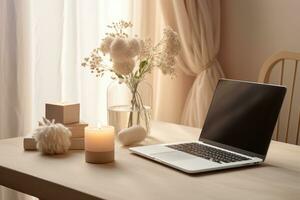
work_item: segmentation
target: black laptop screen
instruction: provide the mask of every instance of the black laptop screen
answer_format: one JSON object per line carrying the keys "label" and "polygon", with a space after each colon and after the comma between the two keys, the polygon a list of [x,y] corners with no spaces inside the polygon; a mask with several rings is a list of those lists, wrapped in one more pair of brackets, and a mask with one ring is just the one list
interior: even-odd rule
{"label": "black laptop screen", "polygon": [[244,82],[225,80],[220,80],[217,86],[212,102],[210,106],[202,132],[199,139],[205,139],[251,152],[264,156],[266,155],[272,135],[285,93],[285,88],[283,87]]}

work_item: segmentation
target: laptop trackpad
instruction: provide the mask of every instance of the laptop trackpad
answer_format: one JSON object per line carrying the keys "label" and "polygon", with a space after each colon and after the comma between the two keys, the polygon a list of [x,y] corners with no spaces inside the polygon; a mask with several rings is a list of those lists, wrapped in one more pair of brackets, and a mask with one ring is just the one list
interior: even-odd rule
{"label": "laptop trackpad", "polygon": [[169,161],[188,160],[186,159],[195,159],[196,157],[192,155],[190,155],[186,153],[178,151],[171,151],[169,152],[157,153],[150,155],[160,160]]}

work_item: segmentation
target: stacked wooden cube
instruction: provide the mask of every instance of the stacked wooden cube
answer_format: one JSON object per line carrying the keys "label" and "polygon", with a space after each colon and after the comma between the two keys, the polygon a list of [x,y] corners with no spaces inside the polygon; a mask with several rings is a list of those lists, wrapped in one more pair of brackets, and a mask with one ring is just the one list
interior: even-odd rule
{"label": "stacked wooden cube", "polygon": [[[71,145],[70,149],[75,149],[77,150],[84,149],[84,133],[85,127],[89,125],[88,124],[80,121],[80,104],[68,104],[64,103],[54,104],[47,103],[45,106],[45,117],[49,120],[55,120],[55,123],[60,123],[67,127],[70,130],[72,134],[71,141]],[[36,143],[34,139],[30,136],[24,138],[24,149],[27,150],[35,150],[36,148]]]}

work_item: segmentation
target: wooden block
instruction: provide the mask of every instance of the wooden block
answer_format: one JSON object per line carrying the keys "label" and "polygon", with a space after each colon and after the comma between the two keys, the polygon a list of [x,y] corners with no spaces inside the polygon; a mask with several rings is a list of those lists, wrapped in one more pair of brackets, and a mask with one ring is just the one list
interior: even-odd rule
{"label": "wooden block", "polygon": [[47,103],[45,106],[45,114],[46,118],[50,120],[55,119],[55,122],[58,123],[66,124],[73,123],[78,123],[80,118],[80,104],[73,104],[63,103],[53,104]]}
{"label": "wooden block", "polygon": [[[23,144],[24,150],[33,151],[37,150],[36,145],[36,141],[30,136],[23,138]],[[70,150],[84,150],[84,138],[71,138],[71,143]]]}
{"label": "wooden block", "polygon": [[[68,128],[71,132],[72,134],[72,138],[83,138],[84,136],[85,127],[89,126],[88,125],[88,124],[84,122],[80,122],[78,123],[64,124],[64,126]],[[40,122],[38,125],[41,126]]]}
{"label": "wooden block", "polygon": [[84,137],[84,135],[85,127],[89,125],[88,124],[83,122],[79,122],[81,123],[76,123],[68,124],[64,125],[70,130],[72,134],[72,138],[80,138]]}
{"label": "wooden block", "polygon": [[25,137],[23,140],[23,144],[24,150],[36,150],[36,144],[35,140],[31,137]]}
{"label": "wooden block", "polygon": [[84,137],[80,138],[71,138],[71,145],[70,150],[82,150],[86,149],[84,147]]}

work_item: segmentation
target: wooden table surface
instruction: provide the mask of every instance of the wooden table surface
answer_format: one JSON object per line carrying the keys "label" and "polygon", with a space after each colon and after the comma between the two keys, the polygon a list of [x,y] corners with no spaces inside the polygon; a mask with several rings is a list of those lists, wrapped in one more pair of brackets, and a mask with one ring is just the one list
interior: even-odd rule
{"label": "wooden table surface", "polygon": [[[195,175],[188,175],[138,156],[131,154],[127,148],[116,146],[116,159],[114,163],[98,165],[85,163],[84,151],[70,151],[67,155],[55,156],[44,156],[37,152],[29,152],[23,151],[22,138],[0,140],[0,184],[46,200],[61,199],[71,200],[118,199],[213,199],[262,199],[266,200],[287,199],[300,199],[300,147],[293,145],[276,142],[272,142],[265,163],[259,166],[226,170]],[[151,137],[142,144],[196,140],[200,134],[200,129],[160,122],[153,122]]]}

